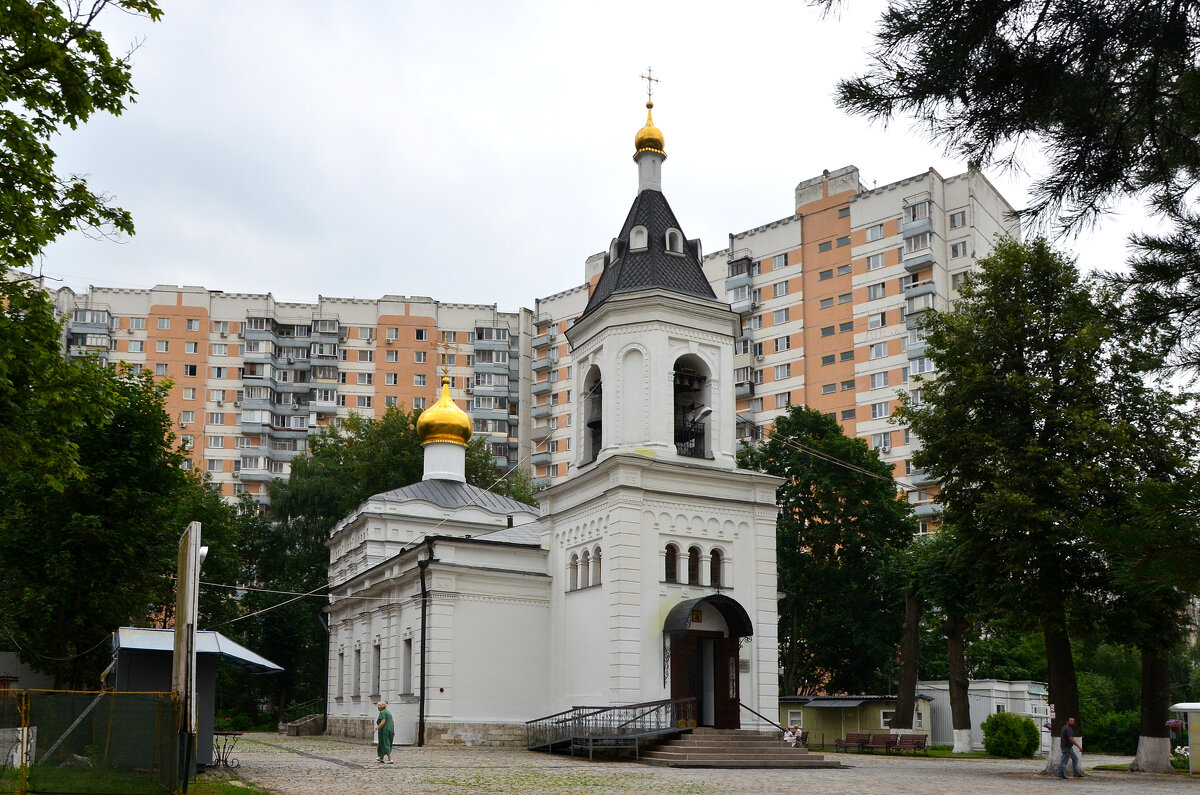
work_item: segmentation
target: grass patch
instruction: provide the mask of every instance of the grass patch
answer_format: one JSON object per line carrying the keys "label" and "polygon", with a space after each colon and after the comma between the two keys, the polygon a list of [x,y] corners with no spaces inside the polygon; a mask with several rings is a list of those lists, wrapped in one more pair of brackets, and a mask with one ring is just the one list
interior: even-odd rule
{"label": "grass patch", "polygon": [[188,791],[189,795],[269,795],[269,791],[235,778],[226,777],[212,778],[206,775],[198,778],[189,784]]}
{"label": "grass patch", "polygon": [[[1090,768],[1099,771],[1120,772],[1129,773],[1134,772],[1129,769],[1129,763],[1123,764],[1106,764],[1093,766]],[[1172,769],[1172,774],[1180,774],[1185,776],[1190,775],[1186,769],[1176,769]]]}

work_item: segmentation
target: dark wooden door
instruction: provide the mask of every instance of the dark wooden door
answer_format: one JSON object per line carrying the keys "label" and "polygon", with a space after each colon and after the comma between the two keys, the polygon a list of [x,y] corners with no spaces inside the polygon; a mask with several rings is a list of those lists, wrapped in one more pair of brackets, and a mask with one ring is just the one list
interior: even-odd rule
{"label": "dark wooden door", "polygon": [[735,729],[740,728],[740,708],[739,644],[737,638],[717,638],[714,647],[714,675],[715,679],[714,696],[714,724],[716,728]]}
{"label": "dark wooden door", "polygon": [[699,700],[701,696],[701,658],[698,652],[698,638],[687,635],[676,635],[671,638],[671,699],[695,698],[697,702],[696,710],[693,714],[694,720],[699,718]]}

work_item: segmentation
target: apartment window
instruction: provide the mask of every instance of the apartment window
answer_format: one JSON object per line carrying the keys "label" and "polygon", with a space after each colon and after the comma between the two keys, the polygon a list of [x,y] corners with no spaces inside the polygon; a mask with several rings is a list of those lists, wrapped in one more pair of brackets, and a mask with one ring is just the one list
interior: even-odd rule
{"label": "apartment window", "polygon": [[394,349],[388,349],[385,354],[385,361],[387,362],[394,363],[398,362],[398,351]]}
{"label": "apartment window", "polygon": [[200,321],[197,319],[186,319],[186,331],[200,331]]}
{"label": "apartment window", "polygon": [[225,437],[221,436],[207,436],[206,443],[207,447],[212,448],[224,448]]}
{"label": "apartment window", "polygon": [[457,343],[457,331],[441,331],[441,341],[445,343]]}
{"label": "apartment window", "polygon": [[890,446],[890,432],[883,432],[881,433],[873,434],[871,438],[872,449],[887,451]]}
{"label": "apartment window", "polygon": [[901,372],[900,383],[907,384],[909,380],[910,369],[908,365],[901,368]]}
{"label": "apartment window", "polygon": [[426,397],[414,397],[413,400],[413,409],[422,410],[426,409]]}
{"label": "apartment window", "polygon": [[931,236],[929,232],[924,232],[905,239],[905,253],[912,253],[930,247]]}
{"label": "apartment window", "polygon": [[821,281],[833,278],[834,273],[833,269],[827,269],[819,272],[818,276]]}
{"label": "apartment window", "polygon": [[227,376],[227,367],[210,367],[210,377],[216,379],[225,379]]}
{"label": "apartment window", "polygon": [[951,244],[951,258],[960,258],[966,256],[967,250],[967,241],[960,241]]}
{"label": "apartment window", "polygon": [[854,321],[845,321],[839,324],[839,333],[843,333],[852,332],[854,328]]}
{"label": "apartment window", "polygon": [[427,376],[423,374],[415,374],[413,384],[417,387],[422,387],[427,386]]}
{"label": "apartment window", "polygon": [[762,326],[762,315],[756,315],[748,319],[745,326],[747,330],[759,330]]}
{"label": "apartment window", "polygon": [[888,401],[871,403],[871,419],[886,419],[890,414]]}
{"label": "apartment window", "polygon": [[385,396],[384,400],[384,404],[385,408],[394,408],[398,406],[398,399],[394,396]]}
{"label": "apartment window", "polygon": [[359,362],[374,362],[374,350],[360,350],[358,353],[358,358]]}
{"label": "apartment window", "polygon": [[820,300],[819,305],[820,309],[832,308],[834,304],[834,300],[831,296],[830,298],[825,298]]}
{"label": "apartment window", "polygon": [[855,353],[854,350],[849,350],[841,352],[839,357],[841,361],[853,361],[855,357]]}
{"label": "apartment window", "polygon": [[821,387],[821,392],[823,395],[830,394],[836,392],[836,384],[826,384]]}
{"label": "apartment window", "polygon": [[788,322],[790,317],[790,308],[781,308],[783,309],[776,310],[773,315],[773,324],[778,325]]}
{"label": "apartment window", "polygon": [[867,286],[867,296],[868,300],[877,300],[885,297],[885,285],[883,282]]}
{"label": "apartment window", "polygon": [[207,424],[214,425],[225,425],[225,416],[223,412],[208,412]]}
{"label": "apartment window", "polygon": [[789,291],[789,286],[787,280],[773,284],[772,289],[773,297],[778,298],[787,295]]}
{"label": "apartment window", "polygon": [[136,330],[144,330],[146,326],[144,317],[131,317],[129,320],[129,328]]}
{"label": "apartment window", "polygon": [[850,213],[850,207],[842,207],[838,209],[838,218],[844,218],[849,217]]}
{"label": "apartment window", "polygon": [[950,214],[950,228],[953,229],[964,227],[966,224],[966,210],[960,210]]}
{"label": "apartment window", "polygon": [[384,384],[389,386],[393,386],[398,385],[398,377],[396,373],[385,373],[384,376],[385,379]]}
{"label": "apartment window", "polygon": [[838,305],[852,302],[852,293],[845,293],[837,296],[837,301]]}
{"label": "apartment window", "polygon": [[388,327],[385,332],[385,339],[389,341],[397,341],[399,338],[399,329],[396,327]]}
{"label": "apartment window", "polygon": [[452,366],[456,366],[456,354],[440,354],[440,365],[444,367]]}
{"label": "apartment window", "polygon": [[959,287],[963,279],[965,273],[956,273],[951,275],[951,288],[956,290],[960,288]]}
{"label": "apartment window", "polygon": [[362,395],[356,397],[356,406],[359,408],[372,408],[372,396],[360,396]]}
{"label": "apartment window", "polygon": [[170,328],[170,318],[163,317],[159,317],[157,320],[157,328],[161,330],[165,330]]}
{"label": "apartment window", "polygon": [[168,375],[168,365],[164,363],[159,363],[155,365],[155,376],[164,376]]}
{"label": "apartment window", "polygon": [[130,352],[144,352],[144,342],[140,340],[130,340],[128,350]]}
{"label": "apartment window", "polygon": [[837,238],[836,245],[839,247],[843,247],[849,245],[852,239],[848,236],[844,236]]}
{"label": "apartment window", "polygon": [[774,352],[779,353],[790,349],[790,336],[783,336],[774,339]]}
{"label": "apartment window", "polygon": [[822,337],[831,336],[835,333],[835,326],[828,326],[821,329],[820,333]]}
{"label": "apartment window", "polygon": [[905,208],[905,218],[906,222],[913,222],[929,217],[930,202],[927,200],[921,202],[915,203]]}
{"label": "apartment window", "polygon": [[841,382],[840,387],[842,391],[850,391],[854,390],[855,386],[855,382],[852,378]]}
{"label": "apartment window", "polygon": [[197,391],[196,388],[192,387],[190,388],[186,387],[182,389],[182,396],[184,400],[195,400]]}
{"label": "apartment window", "polygon": [[182,411],[180,417],[180,423],[191,423],[195,421],[195,412],[190,410],[186,411]]}
{"label": "apartment window", "polygon": [[156,343],[156,352],[161,353],[165,353],[169,351],[169,341],[165,340],[157,340]]}
{"label": "apartment window", "polygon": [[783,409],[787,408],[791,405],[790,392],[784,392],[782,393],[778,393],[775,397],[775,409]]}
{"label": "apartment window", "polygon": [[190,365],[186,364],[183,366],[184,376],[189,377],[193,377],[197,376],[197,365]]}
{"label": "apartment window", "polygon": [[752,383],[759,385],[763,384],[764,380],[763,370],[755,370],[751,373],[751,377],[750,379]]}
{"label": "apartment window", "polygon": [[427,329],[415,329],[414,332],[416,341],[428,341],[428,333]]}
{"label": "apartment window", "polygon": [[869,345],[869,359],[877,359],[887,357],[887,342],[880,342]]}
{"label": "apartment window", "polygon": [[870,388],[873,389],[886,388],[889,384],[889,375],[886,371],[879,373],[870,374]]}
{"label": "apartment window", "polygon": [[856,409],[848,409],[841,412],[841,419],[846,420],[855,419],[856,415]]}
{"label": "apartment window", "polygon": [[775,367],[774,376],[775,380],[782,380],[791,377],[791,363],[786,364],[778,365]]}
{"label": "apartment window", "polygon": [[832,365],[836,362],[836,358],[834,354],[830,354],[822,356],[821,361],[822,366]]}
{"label": "apartment window", "polygon": [[223,461],[220,459],[205,459],[206,469],[209,472],[216,472],[218,473],[223,471]]}
{"label": "apartment window", "polygon": [[228,356],[228,344],[211,344],[211,355],[216,356]]}
{"label": "apartment window", "polygon": [[761,412],[763,409],[763,400],[760,396],[759,398],[754,398],[749,401],[748,407],[751,412]]}
{"label": "apartment window", "polygon": [[826,252],[831,250],[833,246],[832,241],[825,241],[818,244],[818,252]]}
{"label": "apartment window", "polygon": [[788,254],[786,253],[774,255],[772,263],[772,270],[778,270],[788,266]]}
{"label": "apartment window", "polygon": [[866,242],[872,242],[881,239],[884,235],[883,224],[877,224],[867,228],[866,233]]}
{"label": "apartment window", "polygon": [[735,303],[748,300],[750,295],[750,289],[749,285],[743,285],[728,291],[727,294],[727,299],[729,303]]}
{"label": "apartment window", "polygon": [[921,357],[911,361],[910,364],[912,375],[933,372],[935,368],[931,359],[925,357]]}
{"label": "apartment window", "polygon": [[180,438],[180,445],[183,450],[191,450],[194,446],[194,435],[188,434],[183,434]]}
{"label": "apartment window", "polygon": [[191,341],[189,342],[185,342],[185,354],[198,354],[198,342]]}
{"label": "apartment window", "polygon": [[867,270],[869,271],[879,269],[884,267],[884,253],[878,253],[868,256],[866,259]]}
{"label": "apartment window", "polygon": [[882,312],[869,315],[868,318],[868,329],[874,329],[883,327],[887,325],[886,318],[886,312]]}
{"label": "apartment window", "polygon": [[373,384],[373,373],[357,373],[356,381],[358,385],[369,385]]}

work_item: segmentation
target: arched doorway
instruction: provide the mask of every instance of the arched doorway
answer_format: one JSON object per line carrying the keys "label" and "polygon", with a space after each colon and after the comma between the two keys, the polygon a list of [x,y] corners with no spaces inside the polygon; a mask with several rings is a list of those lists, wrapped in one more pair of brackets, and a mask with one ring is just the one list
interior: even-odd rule
{"label": "arched doorway", "polygon": [[665,674],[669,676],[671,699],[695,698],[697,703],[696,720],[699,725],[720,728],[740,728],[739,639],[753,635],[753,625],[745,609],[733,599],[724,595],[717,594],[681,602],[671,609],[664,623]]}

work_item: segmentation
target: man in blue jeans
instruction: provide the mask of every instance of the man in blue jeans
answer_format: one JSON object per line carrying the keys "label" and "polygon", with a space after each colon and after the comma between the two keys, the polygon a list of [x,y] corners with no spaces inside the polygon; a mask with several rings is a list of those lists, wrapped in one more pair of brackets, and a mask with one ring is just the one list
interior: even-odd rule
{"label": "man in blue jeans", "polygon": [[1075,738],[1075,718],[1067,718],[1067,722],[1061,730],[1060,749],[1060,759],[1057,776],[1061,779],[1065,779],[1064,769],[1067,759],[1071,759],[1074,777],[1084,777],[1079,764],[1079,759],[1073,749],[1077,749],[1081,754],[1083,750]]}

